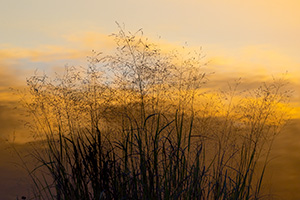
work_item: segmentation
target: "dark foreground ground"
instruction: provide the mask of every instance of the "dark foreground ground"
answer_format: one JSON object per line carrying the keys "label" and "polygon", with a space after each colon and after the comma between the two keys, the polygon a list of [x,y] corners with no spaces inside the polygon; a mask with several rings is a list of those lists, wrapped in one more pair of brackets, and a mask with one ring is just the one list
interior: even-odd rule
{"label": "dark foreground ground", "polygon": [[[299,190],[300,186],[300,119],[292,120],[282,133],[277,137],[273,147],[271,157],[272,159],[268,167],[265,177],[265,185],[262,189],[267,193],[273,194],[271,199],[282,199],[286,200],[290,199],[293,200],[300,199],[300,194]],[[18,196],[20,200],[22,196],[27,196],[30,190],[30,180],[26,172],[22,167],[21,163],[10,146],[4,141],[0,139],[0,200],[16,200]],[[26,156],[29,148],[28,144],[19,144],[15,146],[21,154],[23,158],[28,159]],[[4,129],[0,129],[1,133]]]}

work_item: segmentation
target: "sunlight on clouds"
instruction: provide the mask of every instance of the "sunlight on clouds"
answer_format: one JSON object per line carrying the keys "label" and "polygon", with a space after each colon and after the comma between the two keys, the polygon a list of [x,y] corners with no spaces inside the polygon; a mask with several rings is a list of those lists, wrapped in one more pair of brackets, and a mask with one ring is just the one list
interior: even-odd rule
{"label": "sunlight on clouds", "polygon": [[216,50],[217,54],[212,52],[209,53],[211,58],[211,64],[213,68],[215,68],[216,72],[223,72],[229,75],[235,75],[243,77],[254,76],[259,76],[259,80],[264,81],[268,79],[272,76],[280,76],[283,74],[287,73],[287,78],[292,82],[298,83],[300,76],[300,60],[290,57],[279,51],[273,50],[275,49],[271,47],[259,46],[249,46],[238,50],[235,50],[234,53],[228,54],[225,50],[224,52]]}
{"label": "sunlight on clouds", "polygon": [[[203,63],[209,62],[208,65],[202,68],[203,72],[215,72],[215,74],[209,77],[210,80],[207,86],[215,89],[226,86],[228,82],[235,80],[241,77],[245,87],[251,88],[255,87],[261,83],[270,81],[273,77],[279,77],[286,73],[285,77],[291,82],[291,86],[299,87],[300,71],[299,65],[300,60],[290,56],[271,46],[265,45],[256,45],[233,49],[226,49],[219,46],[208,45],[203,49],[203,55],[208,55],[203,58]],[[5,48],[0,49],[0,60],[2,64],[5,63],[10,67],[2,68],[2,72],[1,77],[12,77],[16,76],[16,80],[25,73],[8,72],[10,76],[3,74],[9,68],[18,69],[17,65],[23,69],[32,62],[47,63],[47,66],[51,65],[51,68],[60,72],[64,67],[66,60],[73,60],[80,64],[83,63],[87,64],[86,57],[90,55],[92,48],[97,52],[111,53],[116,46],[113,38],[104,34],[95,32],[83,32],[77,34],[65,35],[64,38],[68,44],[63,46],[45,45],[35,48],[25,48],[4,46]],[[165,54],[176,49],[179,54],[185,54],[196,49],[199,53],[199,48],[187,46],[182,47],[179,43],[172,43],[160,38],[149,38],[148,41],[155,44],[160,48],[162,53]],[[296,112],[300,113],[298,108],[300,108],[299,97],[299,92],[295,87],[295,97],[292,97],[292,101],[296,108]],[[1,100],[5,101],[10,98],[6,89],[1,89]],[[30,63],[14,62],[21,59],[28,59]],[[8,83],[13,83],[14,78],[9,78]],[[25,80],[26,76],[21,78]]]}
{"label": "sunlight on clouds", "polygon": [[13,102],[17,102],[19,99],[19,97],[15,95],[13,95],[13,92],[6,87],[0,87],[0,103],[1,105],[8,104]]}
{"label": "sunlight on clouds", "polygon": [[56,46],[46,45],[48,46],[43,46],[32,49],[28,48],[12,47],[0,50],[0,60],[24,59],[28,59],[35,62],[39,61],[46,62],[63,59],[76,59],[84,57],[84,53],[86,53],[87,52],[82,52],[78,50],[73,49],[60,46]]}
{"label": "sunlight on clouds", "polygon": [[[86,32],[82,33],[78,33],[64,36],[65,40],[72,44],[77,44],[78,48],[85,49],[93,50],[107,53],[112,51],[116,48],[116,44],[113,37],[112,36],[96,32]],[[152,37],[152,38],[145,36],[148,40],[149,43],[153,43],[157,45],[162,51],[163,53],[167,53],[176,49],[182,49],[182,47],[178,44],[171,43],[159,37],[156,38]],[[137,34],[140,35],[141,37],[141,34]]]}
{"label": "sunlight on clouds", "polygon": [[115,46],[115,42],[113,41],[113,37],[108,36],[108,35],[96,32],[82,32],[84,33],[79,33],[67,35],[64,36],[64,39],[70,43],[74,44],[78,44],[79,47],[84,48],[89,48],[89,50],[93,49],[98,50],[110,50],[114,48]]}
{"label": "sunlight on clouds", "polygon": [[289,82],[288,89],[293,91],[291,98],[291,106],[294,108],[291,114],[293,118],[300,118],[300,103],[299,98],[300,92],[298,88],[300,87],[299,81],[300,79],[300,60],[288,55],[277,49],[266,45],[259,46],[249,46],[229,52],[221,48],[215,47],[208,53],[211,61],[210,66],[216,73],[211,81],[219,84],[213,86],[216,87],[224,86],[224,84],[240,77],[242,78],[242,84],[249,88],[248,89],[256,87],[263,82],[269,83],[273,78],[283,78]]}

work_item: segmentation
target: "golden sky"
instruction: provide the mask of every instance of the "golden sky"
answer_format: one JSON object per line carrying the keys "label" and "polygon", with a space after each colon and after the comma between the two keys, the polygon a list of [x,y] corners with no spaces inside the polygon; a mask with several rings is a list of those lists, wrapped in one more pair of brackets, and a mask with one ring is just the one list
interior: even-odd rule
{"label": "golden sky", "polygon": [[2,0],[0,4],[0,124],[2,128],[0,138],[8,135],[3,131],[14,132],[9,128],[20,126],[14,117],[13,112],[9,112],[10,106],[17,100],[12,94],[8,87],[22,87],[25,83],[26,78],[33,74],[34,70],[49,72],[62,70],[65,65],[87,65],[86,56],[90,55],[92,49],[99,51],[110,51],[115,45],[108,35],[119,30],[114,21],[125,24],[127,30],[135,31],[143,27],[144,35],[161,44],[163,48],[171,49],[186,44],[192,48],[202,47],[202,51],[206,55],[205,60],[210,61],[209,68],[216,72],[211,81],[222,84],[230,80],[241,77],[245,84],[254,85],[268,80],[274,76],[279,76],[287,72],[291,87],[295,90],[292,100],[292,105],[295,106],[294,117],[300,117],[300,0],[294,0],[176,0],[88,0],[84,1],[76,0],[54,0],[50,1],[40,0],[28,0],[24,1],[16,0]]}
{"label": "golden sky", "polygon": [[61,1],[56,0],[50,1],[31,0],[25,1],[0,1],[0,106],[5,110],[9,104],[16,101],[8,87],[21,87],[25,85],[25,80],[37,69],[41,72],[49,73],[62,70],[67,65],[72,66],[87,65],[86,57],[91,55],[91,50],[102,51],[108,51],[114,49],[114,43],[110,34],[118,31],[116,21],[122,25],[124,23],[127,30],[134,31],[142,28],[145,36],[160,44],[161,48],[170,49],[176,48],[186,44],[191,48],[197,48],[202,47],[202,52],[206,55],[205,60],[210,62],[207,70],[216,72],[211,79],[211,86],[216,89],[225,85],[230,81],[241,77],[244,84],[250,87],[258,85],[262,82],[270,80],[272,76],[279,77],[288,72],[286,76],[290,82],[290,86],[295,91],[292,98],[292,106],[294,106],[294,117],[300,118],[300,59],[299,55],[300,49],[300,1],[294,0],[254,0],[250,1],[230,0],[189,0],[185,1],[173,0],[128,0],[120,1],[116,0],[106,1],[101,0],[73,1],[69,0]]}
{"label": "golden sky", "polygon": [[254,0],[250,1],[230,0],[189,0],[185,1],[173,0],[128,0],[120,1],[116,0],[106,1],[101,0],[73,1],[69,0],[61,1],[56,0],[50,1],[31,0],[25,1],[0,1],[0,95],[0,101],[12,100],[9,94],[8,86],[20,86],[25,83],[25,79],[32,74],[35,69],[46,72],[59,70],[66,65],[87,65],[86,56],[90,55],[91,50],[106,51],[114,48],[114,43],[108,35],[118,30],[115,21],[125,25],[127,30],[135,31],[142,27],[145,35],[154,41],[158,41],[163,47],[171,49],[186,44],[191,47],[202,47],[206,60],[210,61],[210,70],[215,71],[215,80],[228,80],[241,77],[246,82],[263,82],[275,76],[288,72],[288,77],[295,92],[292,99],[292,104],[296,107],[295,116],[300,117],[299,111],[300,103],[300,58],[298,54],[300,47],[300,0]]}
{"label": "golden sky", "polygon": [[159,35],[170,42],[180,44],[187,42],[193,45],[206,47],[211,46],[231,51],[234,49],[262,45],[278,50],[292,57],[297,57],[297,49],[300,45],[300,40],[298,36],[300,32],[300,3],[296,0],[267,0],[263,1],[255,0],[250,1],[228,0],[212,0],[208,1],[194,0],[181,1],[177,0],[161,0],[145,1],[133,0],[119,1],[115,0],[109,1],[90,0],[86,1],[72,1],[68,0],[62,1],[55,0],[49,1],[30,0],[26,1],[11,0],[0,2],[1,30],[1,35],[0,39],[1,49],[11,47],[23,47],[36,49],[42,45],[59,46],[73,46],[70,37],[77,38],[88,32],[106,35],[116,31],[115,21],[124,22],[129,30],[134,30],[142,27],[147,35],[155,37]]}
{"label": "golden sky", "polygon": [[41,1],[37,0],[21,1],[11,0],[13,1],[0,2],[0,95],[0,100],[3,105],[8,102],[15,101],[15,97],[11,96],[10,87],[24,86],[26,78],[33,74],[35,69],[48,73],[61,70],[66,65],[87,65],[86,56],[90,55],[91,50],[102,51],[109,51],[114,47],[114,43],[108,35],[118,30],[115,21],[125,24],[127,30],[135,31],[142,27],[146,36],[160,44],[162,48],[171,49],[186,44],[192,48],[202,47],[207,61],[210,61],[209,70],[215,72],[213,81],[220,83],[241,77],[245,84],[259,83],[288,72],[287,77],[295,91],[292,100],[292,104],[295,108],[295,117],[300,117],[300,93],[299,89],[300,81],[300,58],[298,54],[300,46],[300,2],[295,0],[267,0],[263,1],[215,0],[205,1],[195,0],[181,1],[177,0],[149,1],[132,0],[122,1],[113,0],[109,1],[90,0],[86,1]]}
{"label": "golden sky", "polygon": [[[254,0],[250,1],[228,0],[212,0],[208,1],[196,0],[181,1],[177,0],[159,0],[147,1],[133,0],[119,1],[115,0],[107,1],[95,0],[81,1],[59,0],[47,1],[34,0],[22,1],[13,0],[0,2],[0,72],[1,80],[0,84],[1,99],[6,101],[9,97],[7,87],[24,83],[25,79],[32,74],[35,69],[42,71],[58,70],[66,65],[86,65],[86,56],[90,55],[91,50],[106,51],[114,47],[113,41],[107,36],[118,30],[115,21],[125,24],[127,30],[135,31],[142,27],[146,36],[170,48],[187,44],[192,47],[202,47],[210,66],[216,73],[216,79],[225,80],[229,78],[245,78],[245,81],[260,82],[287,72],[291,85],[296,90],[292,99],[294,107],[300,107],[299,85],[300,81],[300,58],[298,54],[300,47],[300,1],[294,0]],[[298,108],[296,113],[300,112]]]}

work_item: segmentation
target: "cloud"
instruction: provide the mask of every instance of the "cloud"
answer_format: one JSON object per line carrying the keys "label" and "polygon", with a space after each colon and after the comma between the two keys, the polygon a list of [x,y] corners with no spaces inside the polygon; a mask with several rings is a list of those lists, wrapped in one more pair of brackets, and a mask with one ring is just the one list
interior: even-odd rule
{"label": "cloud", "polygon": [[68,42],[74,45],[77,45],[78,47],[86,49],[87,48],[97,50],[109,50],[115,47],[115,43],[113,39],[113,37],[111,37],[108,35],[96,32],[83,32],[81,33],[71,34],[63,36],[64,39]]}
{"label": "cloud", "polygon": [[0,60],[4,61],[22,59],[26,59],[30,60],[34,62],[45,62],[64,59],[76,59],[84,57],[84,52],[83,52],[79,50],[61,46],[46,45],[42,45],[44,46],[37,47],[33,49],[27,48],[14,47],[10,47],[3,49],[0,50]]}
{"label": "cloud", "polygon": [[230,49],[228,50],[216,47],[210,48],[209,53],[210,67],[216,72],[216,76],[221,79],[228,78],[245,78],[253,82],[262,82],[270,80],[273,77],[281,77],[283,76],[287,79],[293,84],[298,84],[300,77],[300,60],[289,55],[276,49],[271,46],[261,45],[263,46],[247,46],[242,48],[236,49]]}
{"label": "cloud", "polygon": [[[65,35],[63,37],[65,43],[61,45],[49,45],[45,44],[32,48],[27,48],[9,45],[0,45],[0,62],[12,63],[12,61],[23,59],[28,60],[32,62],[51,62],[59,60],[76,60],[85,59],[90,53],[92,49],[98,52],[102,52],[109,53],[116,48],[116,44],[113,36],[111,36],[96,32],[78,32],[80,33]],[[150,41],[158,42],[159,48],[165,51],[173,50],[179,46],[175,45],[163,40],[154,40],[150,39]]]}
{"label": "cloud", "polygon": [[218,89],[228,89],[228,83],[233,84],[235,79],[241,78],[242,86],[241,84],[241,89],[254,89],[258,87],[263,83],[270,84],[273,80],[273,78],[278,79],[284,79],[289,83],[286,88],[286,90],[293,90],[291,98],[291,106],[294,107],[293,117],[300,118],[300,64],[300,60],[272,46],[264,45],[256,45],[252,46],[246,46],[241,48],[231,49],[223,49],[217,46],[208,46],[209,51],[208,53],[210,62],[209,64],[210,70],[214,71],[215,73],[210,79],[207,87]]}
{"label": "cloud", "polygon": [[[202,67],[203,72],[215,72],[215,74],[209,77],[210,81],[206,87],[214,89],[222,88],[223,89],[227,87],[227,83],[232,81],[241,77],[244,87],[249,89],[254,88],[264,82],[268,82],[272,80],[272,76],[277,77],[281,77],[286,71],[289,72],[285,76],[290,82],[295,91],[292,100],[296,107],[300,107],[299,98],[300,60],[287,54],[279,49],[272,46],[264,45],[258,45],[246,46],[239,48],[226,49],[215,45],[206,45],[203,51],[207,56],[203,59],[203,63],[209,61],[208,66]],[[52,70],[59,71],[64,67],[67,62],[71,62],[72,65],[79,65],[86,62],[86,56],[89,56],[92,49],[96,51],[104,51],[104,53],[111,53],[116,46],[114,38],[101,33],[93,32],[81,32],[63,36],[65,40],[65,44],[60,46],[58,45],[43,45],[33,48],[25,48],[2,45],[2,49],[0,49],[0,63],[1,67],[0,74],[0,92],[1,96],[0,101],[9,101],[11,98],[8,87],[16,85],[20,85],[24,84],[25,78],[31,75],[34,69],[43,66]],[[179,43],[172,43],[159,38],[149,38],[148,42],[157,44],[162,50],[163,54],[179,48],[179,53],[186,53],[189,51],[199,50],[199,48],[191,46],[182,47]]]}

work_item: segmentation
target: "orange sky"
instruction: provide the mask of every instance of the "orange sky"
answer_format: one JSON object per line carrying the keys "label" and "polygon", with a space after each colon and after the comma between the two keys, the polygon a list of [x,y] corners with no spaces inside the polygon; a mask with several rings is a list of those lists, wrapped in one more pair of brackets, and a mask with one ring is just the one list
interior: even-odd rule
{"label": "orange sky", "polygon": [[161,44],[161,48],[170,49],[178,47],[187,43],[190,48],[197,48],[202,47],[202,51],[206,55],[205,60],[210,61],[207,70],[214,71],[215,75],[211,79],[211,87],[217,88],[223,86],[229,81],[241,77],[245,85],[251,86],[264,81],[268,81],[273,76],[278,77],[287,72],[291,88],[295,91],[292,99],[292,104],[295,108],[293,113],[295,118],[300,118],[300,0],[253,0],[249,1],[233,0],[134,0],[90,0],[84,1],[66,0],[62,1],[56,0],[49,1],[33,0],[20,1],[16,0],[0,1],[0,122],[1,128],[0,141],[11,137],[15,133],[20,136],[19,141],[27,141],[24,137],[24,131],[16,116],[16,111],[12,109],[18,101],[9,88],[13,87],[17,88],[25,85],[25,80],[37,69],[41,72],[51,73],[62,70],[65,65],[87,65],[86,56],[90,55],[92,49],[99,51],[109,51],[113,49],[115,43],[107,35],[118,31],[115,21],[126,24],[126,30],[133,31],[143,28],[144,34],[152,40]]}
{"label": "orange sky", "polygon": [[287,72],[286,78],[290,81],[290,85],[294,92],[291,103],[295,108],[293,112],[294,117],[300,118],[300,58],[297,54],[300,50],[300,1],[292,0],[267,0],[263,1],[215,0],[208,1],[188,0],[183,2],[178,0],[163,0],[143,1],[135,0],[119,1],[115,0],[107,1],[90,0],[85,2],[68,0],[64,1],[54,0],[50,2],[42,2],[38,0],[17,1],[0,2],[0,103],[4,110],[10,102],[16,102],[16,97],[12,95],[9,87],[21,87],[25,85],[25,81],[37,68],[39,72],[50,73],[54,71],[61,71],[65,65],[73,66],[87,65],[86,57],[91,55],[91,50],[102,51],[111,51],[114,47],[114,42],[108,35],[118,31],[115,21],[125,24],[127,30],[135,31],[143,27],[144,34],[153,41],[159,43],[161,48],[171,50],[187,43],[188,47],[197,49],[201,47],[209,66],[203,70],[214,71],[215,75],[211,79],[211,86],[217,89],[224,86],[227,82],[241,77],[246,86],[256,85],[269,80],[274,76],[280,77]]}
{"label": "orange sky", "polygon": [[135,31],[142,27],[145,35],[153,41],[158,42],[162,48],[171,50],[187,43],[190,48],[202,48],[209,65],[205,70],[214,71],[215,75],[211,78],[212,86],[216,89],[230,81],[241,77],[245,85],[253,85],[270,80],[272,76],[279,77],[288,72],[286,76],[290,82],[290,86],[295,91],[291,100],[294,107],[294,117],[300,118],[300,59],[299,55],[300,47],[300,1],[294,0],[254,0],[250,1],[228,0],[213,0],[209,1],[195,0],[180,1],[176,0],[162,0],[145,1],[135,0],[119,1],[115,0],[109,1],[89,0],[84,2],[80,1],[44,1],[34,0],[22,1],[13,0],[0,3],[0,105],[5,106],[17,100],[12,94],[8,87],[21,87],[25,85],[25,80],[37,69],[42,73],[49,73],[62,70],[65,65],[87,65],[86,57],[91,55],[91,50],[102,51],[111,51],[114,47],[114,43],[108,35],[119,30],[114,21],[125,24],[127,30]]}
{"label": "orange sky", "polygon": [[[263,1],[257,0],[248,1],[232,0],[212,0],[208,1],[196,0],[181,1],[177,0],[158,0],[148,1],[132,0],[120,1],[116,0],[108,1],[91,0],[85,1],[57,0],[49,1],[30,0],[26,1],[11,0],[0,2],[0,62],[1,76],[6,76],[6,70],[15,71],[22,71],[22,73],[12,73],[17,79],[22,80],[35,69],[47,70],[52,67],[62,67],[66,64],[74,65],[79,64],[85,64],[86,57],[92,49],[104,51],[112,47],[112,42],[106,39],[108,35],[118,30],[115,21],[126,24],[127,30],[133,31],[143,28],[145,35],[156,41],[161,36],[164,44],[179,46],[186,42],[193,47],[203,46],[203,51],[216,69],[216,73],[220,70],[220,76],[225,72],[234,73],[238,76],[261,76],[268,77],[286,72],[290,73],[290,81],[299,87],[300,73],[300,58],[298,54],[300,46],[300,0],[267,0]],[[299,101],[299,91],[295,96],[295,101]],[[8,84],[1,81],[1,89]]]}

